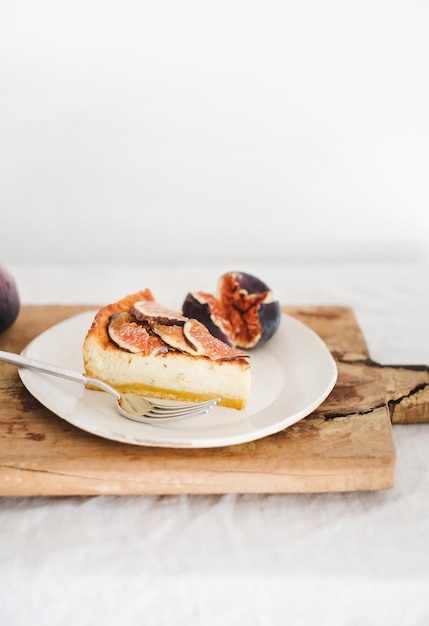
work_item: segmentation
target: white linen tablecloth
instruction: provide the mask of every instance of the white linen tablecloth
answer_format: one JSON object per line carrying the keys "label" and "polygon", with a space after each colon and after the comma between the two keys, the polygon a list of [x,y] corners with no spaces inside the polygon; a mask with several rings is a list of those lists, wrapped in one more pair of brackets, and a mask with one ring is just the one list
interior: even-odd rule
{"label": "white linen tablecloth", "polygon": [[[90,625],[244,625],[248,626],[295,625],[341,626],[378,625],[429,625],[429,424],[393,426],[397,455],[395,488],[377,492],[290,495],[144,496],[46,498],[0,498],[0,622],[1,626]],[[372,358],[382,363],[429,364],[429,267],[415,264],[351,264],[340,266],[242,264],[239,268],[224,263],[207,267],[68,267],[8,266],[17,282],[23,304],[46,303],[104,304],[141,288],[150,287],[159,301],[178,308],[188,290],[215,290],[218,275],[232,269],[247,270],[266,280],[284,304],[323,304],[352,306],[369,345]]]}

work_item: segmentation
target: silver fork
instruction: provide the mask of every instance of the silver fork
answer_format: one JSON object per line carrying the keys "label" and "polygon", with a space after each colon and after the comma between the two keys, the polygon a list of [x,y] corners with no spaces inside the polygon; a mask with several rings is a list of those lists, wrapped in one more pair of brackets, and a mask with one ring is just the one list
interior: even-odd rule
{"label": "silver fork", "polygon": [[112,395],[116,400],[118,411],[125,417],[134,421],[152,424],[159,422],[164,422],[196,416],[207,412],[219,402],[220,398],[211,399],[205,402],[194,402],[184,403],[170,402],[156,402],[134,393],[120,393],[111,386],[102,381],[62,367],[16,354],[0,350],[0,360],[14,364],[24,368],[32,369],[83,384],[93,386]]}

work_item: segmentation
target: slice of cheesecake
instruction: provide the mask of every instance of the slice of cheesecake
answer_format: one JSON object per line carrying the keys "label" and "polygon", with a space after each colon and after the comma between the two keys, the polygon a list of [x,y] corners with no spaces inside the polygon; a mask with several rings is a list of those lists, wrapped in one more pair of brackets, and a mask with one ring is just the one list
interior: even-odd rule
{"label": "slice of cheesecake", "polygon": [[212,336],[204,325],[198,321],[171,310],[156,302],[151,291],[147,289],[125,297],[117,302],[101,308],[96,314],[84,341],[83,348],[84,367],[86,375],[105,381],[121,392],[133,392],[156,398],[185,401],[202,401],[216,397],[220,398],[219,405],[239,409],[244,408],[248,401],[251,382],[251,367],[248,355]]}

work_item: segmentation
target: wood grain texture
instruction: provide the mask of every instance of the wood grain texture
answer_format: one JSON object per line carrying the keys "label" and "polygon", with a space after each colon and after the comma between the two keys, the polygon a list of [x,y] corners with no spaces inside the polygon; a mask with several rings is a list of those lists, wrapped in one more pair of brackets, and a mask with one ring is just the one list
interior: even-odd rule
{"label": "wood grain texture", "polygon": [[[285,307],[286,312],[308,325],[323,338],[337,361],[339,372],[338,382],[328,399],[311,415],[278,434],[250,443],[220,448],[195,450],[141,447],[105,440],[79,430],[41,406],[22,385],[15,366],[0,362],[0,495],[46,495],[143,494],[298,493],[388,489],[394,485],[395,449],[392,434],[391,415],[399,421],[428,421],[427,396],[427,369],[384,368],[371,361],[365,341],[351,309],[344,307],[306,307]],[[99,308],[95,306],[23,306],[16,324],[0,336],[0,348],[19,353],[33,337],[54,324],[82,311]]]}
{"label": "wood grain texture", "polygon": [[[340,368],[350,368],[359,375],[361,382],[368,379],[383,386],[392,423],[396,424],[419,423],[429,423],[429,365],[384,365],[373,361],[370,357],[366,343],[351,309],[336,307],[284,307],[284,311],[303,321],[323,338]],[[347,404],[345,412],[349,412],[350,408]],[[340,320],[336,319],[336,315],[340,315]]]}

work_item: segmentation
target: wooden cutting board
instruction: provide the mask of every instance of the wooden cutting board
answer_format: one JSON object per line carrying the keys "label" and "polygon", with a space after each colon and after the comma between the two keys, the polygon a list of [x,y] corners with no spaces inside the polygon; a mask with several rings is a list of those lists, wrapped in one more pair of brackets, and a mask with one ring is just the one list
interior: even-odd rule
{"label": "wooden cutting board", "polygon": [[[327,400],[311,415],[279,433],[254,442],[221,448],[196,450],[142,447],[105,440],[84,432],[67,423],[40,405],[22,385],[15,366],[0,362],[0,495],[9,496],[123,494],[160,494],[284,493],[329,492],[388,489],[394,485],[395,463],[395,448],[392,435],[392,423],[429,422],[429,367],[385,367],[372,361],[352,310],[346,307],[306,307],[284,307],[285,312],[304,322],[322,337],[337,361],[339,373],[338,382]],[[0,348],[18,353],[37,335],[52,325],[82,311],[96,309],[98,306],[23,306],[15,324],[0,336]]]}

